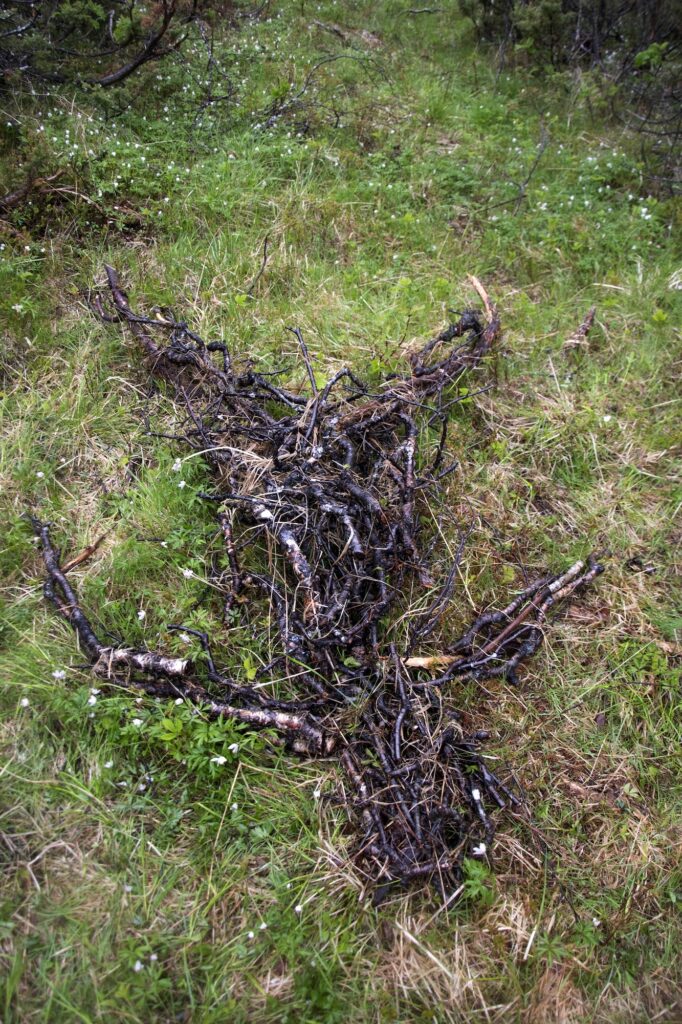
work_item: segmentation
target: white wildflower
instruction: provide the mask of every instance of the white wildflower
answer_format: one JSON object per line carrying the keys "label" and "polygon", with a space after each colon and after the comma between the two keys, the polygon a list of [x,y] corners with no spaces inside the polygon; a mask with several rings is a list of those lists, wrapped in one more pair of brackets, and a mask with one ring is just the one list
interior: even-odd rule
{"label": "white wildflower", "polygon": [[136,718],[132,719],[132,725],[136,727],[140,727],[143,723],[143,720],[139,718]]}
{"label": "white wildflower", "polygon": [[182,569],[182,574],[185,578],[189,579],[193,577],[194,575],[194,571],[188,568],[184,568],[186,569]]}
{"label": "white wildflower", "polygon": [[238,753],[239,749],[239,744],[235,743],[233,743],[228,746],[228,750],[232,753],[236,755]]}
{"label": "white wildflower", "polygon": [[226,763],[227,759],[224,755],[216,755],[211,758],[210,761],[218,765],[222,765]]}
{"label": "white wildflower", "polygon": [[144,966],[140,960],[137,960],[135,963],[133,968],[136,973],[138,973],[143,970],[143,966]]}
{"label": "white wildflower", "polygon": [[482,842],[476,846],[472,850],[472,855],[477,857],[485,854],[487,848],[486,843]]}
{"label": "white wildflower", "polygon": [[111,769],[113,766],[113,762],[114,761],[110,760],[106,762],[105,762],[103,767],[106,769]]}
{"label": "white wildflower", "polygon": [[300,915],[301,914],[303,910],[303,905],[299,904],[295,906],[294,911],[295,913]]}
{"label": "white wildflower", "polygon": [[183,490],[186,486],[186,481],[181,479],[178,483],[178,488]]}
{"label": "white wildflower", "polygon": [[88,702],[86,702],[90,705],[95,705],[97,702],[97,698],[94,694],[90,694],[88,698]]}
{"label": "white wildflower", "polygon": [[27,697],[23,697],[20,702],[21,706],[25,708],[29,706],[30,705],[30,701]]}
{"label": "white wildflower", "polygon": [[182,462],[180,458],[176,458],[172,466],[172,471],[177,472],[181,470],[182,466]]}
{"label": "white wildflower", "polygon": [[146,612],[142,609],[140,609],[137,613],[138,620],[140,620],[140,621],[144,620],[146,616]]}

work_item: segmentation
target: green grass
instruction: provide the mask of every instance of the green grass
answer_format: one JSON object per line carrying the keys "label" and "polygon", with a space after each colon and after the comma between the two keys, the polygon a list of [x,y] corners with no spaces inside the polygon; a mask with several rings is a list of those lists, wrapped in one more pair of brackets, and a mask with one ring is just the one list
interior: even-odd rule
{"label": "green grass", "polygon": [[[1,802],[0,1018],[7,1021],[381,1022],[634,1022],[679,1020],[680,786],[680,616],[673,587],[681,494],[679,472],[679,210],[648,181],[638,145],[597,109],[590,79],[538,81],[520,69],[496,78],[491,56],[473,51],[466,22],[452,13],[400,16],[398,4],[281,3],[264,19],[224,28],[217,52],[236,86],[235,99],[195,117],[204,58],[191,38],[184,54],[149,67],[117,93],[6,98],[0,169],[7,192],[33,162],[50,173],[62,165],[64,192],[15,212],[0,255],[0,282],[5,308],[2,410]],[[174,412],[163,395],[152,395],[132,340],[92,317],[85,298],[107,261],[118,269],[137,306],[170,305],[198,331],[303,379],[288,325],[301,326],[320,374],[348,362],[371,378],[474,297],[466,274],[479,276],[501,309],[506,335],[491,368],[498,386],[455,409],[451,445],[461,464],[437,508],[446,542],[455,543],[457,521],[477,521],[445,636],[523,581],[520,566],[558,568],[594,548],[610,552],[607,571],[586,599],[559,618],[516,690],[494,682],[484,705],[467,690],[476,726],[492,730],[489,752],[512,766],[529,794],[529,817],[500,819],[493,873],[473,865],[460,900],[443,911],[428,892],[397,894],[375,909],[347,855],[351,835],[334,797],[343,783],[333,763],[302,763],[268,751],[262,738],[147,699],[96,694],[72,636],[41,599],[39,557],[21,513],[29,508],[54,521],[59,542],[73,554],[106,531],[98,555],[72,574],[98,627],[132,643],[187,651],[169,621],[212,630],[216,648],[243,679],[268,658],[269,637],[236,620],[222,628],[205,586],[202,553],[212,534],[210,513],[196,497],[206,476],[197,458],[174,470],[175,449],[145,433],[144,412],[170,427]],[[314,73],[307,104],[266,127],[265,109],[301,87],[312,65],[333,52],[363,59],[332,62]],[[314,21],[369,28],[381,42],[348,48]],[[598,317],[586,346],[566,344],[592,304]],[[551,137],[517,211],[518,188],[531,168],[544,129]],[[271,258],[250,299],[267,234]]]}

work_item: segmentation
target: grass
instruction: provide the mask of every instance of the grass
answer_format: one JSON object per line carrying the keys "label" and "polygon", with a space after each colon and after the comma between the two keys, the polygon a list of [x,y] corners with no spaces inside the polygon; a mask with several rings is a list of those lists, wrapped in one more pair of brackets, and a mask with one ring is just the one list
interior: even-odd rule
{"label": "grass", "polygon": [[[280,3],[267,18],[222,27],[217,53],[235,85],[235,98],[197,117],[206,57],[192,38],[179,58],[152,65],[115,95],[51,92],[39,97],[5,96],[0,170],[9,191],[30,165],[64,170],[64,191],[16,212],[0,253],[0,282],[6,308],[2,405],[1,802],[0,955],[4,974],[0,1016],[5,1021],[381,1022],[638,1022],[680,1020],[680,625],[674,590],[680,501],[679,456],[679,208],[650,192],[638,144],[605,116],[590,76],[539,81],[521,68],[497,77],[489,55],[474,50],[466,22],[450,11],[410,18],[396,4]],[[302,763],[267,751],[260,737],[146,699],[96,694],[70,634],[42,602],[39,558],[21,513],[28,507],[55,521],[60,542],[73,553],[106,531],[98,555],[72,574],[98,626],[130,642],[187,651],[167,622],[211,628],[218,648],[244,678],[268,655],[268,637],[235,621],[222,631],[206,606],[202,552],[212,531],[210,513],[196,497],[205,473],[197,458],[173,471],[174,449],[145,433],[144,412],[171,424],[172,410],[162,395],[151,395],[132,341],[92,318],[83,299],[107,261],[117,267],[139,307],[169,304],[195,328],[299,379],[302,372],[287,325],[301,326],[321,375],[347,362],[370,377],[447,319],[447,308],[473,301],[466,274],[480,276],[500,306],[506,333],[494,365],[497,387],[458,406],[450,442],[461,463],[437,509],[446,546],[455,543],[457,522],[476,519],[446,637],[479,609],[522,583],[521,566],[558,568],[594,548],[609,551],[608,570],[586,600],[559,617],[517,691],[495,682],[472,720],[492,731],[490,754],[512,765],[530,797],[530,817],[500,819],[493,871],[472,863],[460,899],[444,910],[425,892],[397,895],[375,909],[345,855],[349,841],[342,809],[330,799],[342,783],[333,763]],[[286,112],[287,99],[324,56],[350,56],[314,71],[304,109]],[[371,30],[377,39],[344,45],[315,21]],[[598,318],[586,345],[568,342],[591,304]],[[516,208],[544,130],[551,138]],[[250,299],[267,234],[270,257]],[[278,101],[286,110],[272,125],[265,111]]]}

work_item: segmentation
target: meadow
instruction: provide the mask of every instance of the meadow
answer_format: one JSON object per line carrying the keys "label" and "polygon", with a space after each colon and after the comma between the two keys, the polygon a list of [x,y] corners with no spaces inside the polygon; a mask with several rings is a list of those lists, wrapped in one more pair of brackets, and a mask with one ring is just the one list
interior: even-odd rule
{"label": "meadow", "polygon": [[[535,73],[521,59],[500,70],[452,3],[415,15],[402,3],[279,2],[252,18],[221,17],[210,55],[198,32],[170,57],[147,65],[115,92],[54,86],[2,94],[0,193],[10,192],[28,171],[60,175],[52,191],[34,196],[0,223],[1,365],[0,538],[0,1018],[9,1022],[221,1022],[619,1024],[680,1021],[680,761],[681,739],[679,566],[681,302],[680,206],[654,181],[642,139],[626,130],[591,72]],[[339,764],[278,753],[257,733],[121,690],[111,693],[92,677],[70,631],[42,598],[42,563],[25,512],[53,521],[55,540],[72,556],[106,533],[96,553],[70,574],[85,606],[108,636],[174,653],[199,653],[193,638],[166,631],[171,621],[207,631],[238,678],[248,681],[268,658],[268,637],[238,620],[223,624],[207,582],[205,551],[215,532],[213,510],[199,498],[207,471],[200,457],[176,465],[177,450],[157,433],[173,423],[172,402],[153,387],[131,335],[93,315],[87,295],[104,282],[104,263],[116,266],[137,310],[168,307],[205,338],[226,338],[233,352],[302,381],[304,372],[289,325],[300,327],[321,378],[346,365],[367,377],[402,366],[409,347],[436,334],[455,310],[480,303],[467,275],[479,277],[500,310],[504,335],[484,374],[491,387],[454,407],[450,448],[459,465],[425,515],[451,554],[462,523],[474,524],[461,561],[456,599],[432,647],[524,585],[524,571],[559,570],[596,549],[607,569],[582,600],[559,613],[516,688],[499,681],[461,684],[460,702],[491,735],[485,750],[512,771],[528,798],[523,811],[499,815],[492,858],[467,863],[460,896],[446,907],[427,886],[392,892],[379,905],[354,865]],[[593,305],[596,321],[586,338],[575,333]]]}

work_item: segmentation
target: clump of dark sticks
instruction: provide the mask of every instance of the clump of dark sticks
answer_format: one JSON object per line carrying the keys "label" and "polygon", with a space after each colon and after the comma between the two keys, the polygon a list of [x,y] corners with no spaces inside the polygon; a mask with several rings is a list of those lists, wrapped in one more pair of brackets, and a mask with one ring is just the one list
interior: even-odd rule
{"label": "clump of dark sticks", "polygon": [[[161,698],[186,698],[212,716],[225,716],[267,734],[301,756],[339,759],[347,775],[347,803],[357,827],[355,862],[383,893],[387,884],[431,879],[445,893],[458,883],[464,857],[488,855],[494,831],[491,810],[519,803],[519,797],[490,770],[479,750],[486,733],[467,735],[447,693],[455,680],[484,680],[499,675],[514,684],[519,663],[538,650],[548,612],[597,576],[601,568],[592,557],[560,575],[546,575],[522,591],[502,610],[482,613],[462,636],[435,657],[413,653],[435,631],[453,596],[463,541],[443,585],[435,587],[421,546],[420,509],[426,489],[434,489],[451,468],[444,465],[449,408],[457,398],[457,382],[492,350],[501,330],[497,311],[478,281],[471,279],[484,303],[484,313],[468,310],[409,359],[409,373],[390,376],[373,392],[347,368],[319,386],[301,332],[294,330],[310,382],[305,392],[285,389],[249,364],[238,367],[224,342],[206,344],[182,322],[134,314],[113,268],[107,268],[109,292],[91,300],[101,318],[127,325],[145,353],[152,374],[169,388],[185,422],[178,435],[185,446],[200,452],[213,471],[215,491],[202,497],[214,503],[225,556],[213,574],[227,614],[259,599],[275,630],[281,650],[263,674],[287,679],[285,692],[266,682],[244,686],[216,666],[208,636],[195,631],[205,653],[201,665],[157,652],[110,645],[98,638],[68,580],[47,526],[34,519],[47,573],[45,595],[72,626],[97,675]],[[390,618],[412,581],[434,591],[424,610],[413,615],[403,650],[386,640]],[[418,445],[425,431],[439,438],[429,465],[422,465]]]}

